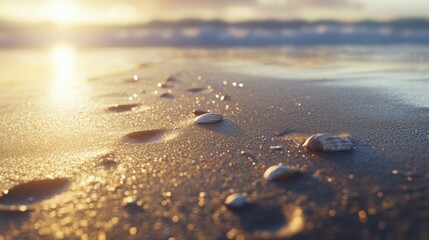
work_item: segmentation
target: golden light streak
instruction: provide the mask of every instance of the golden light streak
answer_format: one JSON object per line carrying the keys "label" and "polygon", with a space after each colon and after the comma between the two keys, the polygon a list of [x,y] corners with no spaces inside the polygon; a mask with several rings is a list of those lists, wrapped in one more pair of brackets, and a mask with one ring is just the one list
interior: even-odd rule
{"label": "golden light streak", "polygon": [[54,47],[52,51],[52,62],[54,73],[54,77],[56,82],[60,83],[62,85],[69,85],[73,81],[74,75],[74,52],[72,48],[68,45],[64,44],[59,44]]}
{"label": "golden light streak", "polygon": [[52,49],[51,54],[53,81],[51,91],[51,98],[55,106],[61,105],[63,107],[72,106],[78,96],[76,94],[76,89],[74,89],[79,83],[77,82],[75,64],[75,53],[72,47],[66,44],[58,44]]}

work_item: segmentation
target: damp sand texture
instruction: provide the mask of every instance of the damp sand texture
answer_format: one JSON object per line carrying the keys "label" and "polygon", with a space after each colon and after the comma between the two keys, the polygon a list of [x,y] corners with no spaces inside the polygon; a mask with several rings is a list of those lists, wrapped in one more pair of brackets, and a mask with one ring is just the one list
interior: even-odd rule
{"label": "damp sand texture", "polygon": [[[429,153],[429,106],[425,105],[427,83],[424,79],[424,68],[411,58],[391,57],[392,51],[380,48],[375,59],[371,51],[350,48],[296,49],[193,49],[141,49],[89,50],[73,53],[74,73],[57,71],[55,77],[50,72],[55,65],[48,61],[50,52],[36,52],[38,72],[15,71],[16,75],[0,74],[0,180],[0,239],[266,239],[429,239],[428,181]],[[34,69],[34,63],[0,56],[6,68]],[[335,136],[335,144],[316,134]],[[302,145],[313,136],[318,136],[312,145]],[[429,55],[426,50],[417,48],[409,50]],[[124,61],[115,62],[118,56]]]}

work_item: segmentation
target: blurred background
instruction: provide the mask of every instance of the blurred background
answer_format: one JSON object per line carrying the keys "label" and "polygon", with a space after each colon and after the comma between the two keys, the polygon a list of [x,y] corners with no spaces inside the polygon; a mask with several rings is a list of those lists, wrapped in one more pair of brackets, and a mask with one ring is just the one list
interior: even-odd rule
{"label": "blurred background", "polygon": [[90,47],[111,46],[247,46],[292,45],[379,44],[412,43],[429,44],[429,24],[428,18],[429,1],[425,0],[404,1],[370,0],[194,0],[177,1],[173,0],[124,0],[0,0],[0,47],[7,48],[50,46],[59,42],[66,42],[74,46]]}

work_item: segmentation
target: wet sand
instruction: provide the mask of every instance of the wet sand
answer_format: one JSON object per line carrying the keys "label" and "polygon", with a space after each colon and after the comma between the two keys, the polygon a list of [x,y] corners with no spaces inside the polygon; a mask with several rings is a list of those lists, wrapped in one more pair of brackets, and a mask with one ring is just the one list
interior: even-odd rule
{"label": "wet sand", "polygon": [[[267,57],[261,62],[246,63],[248,71],[216,54],[185,54],[186,51],[168,50],[173,53],[160,56],[152,64],[111,70],[111,77],[106,73],[67,82],[34,80],[14,85],[6,84],[1,85],[0,128],[2,134],[0,140],[0,239],[241,239],[279,238],[304,239],[427,239],[429,235],[428,185],[429,149],[429,112],[426,106],[412,105],[387,87],[370,88],[345,84],[336,74],[330,79],[320,80],[321,71],[315,73],[314,79],[297,79],[291,74],[272,72],[261,75],[268,65],[301,71],[296,66],[282,65]],[[316,133],[330,133],[350,136],[355,147],[354,151],[329,153],[308,151],[301,146],[305,138]],[[267,182],[262,178],[267,167],[281,163],[302,172],[299,177],[285,181]],[[193,124],[195,108],[223,114],[223,122],[204,125]],[[248,203],[241,209],[227,209],[223,200],[232,193],[243,193]],[[248,56],[259,58],[257,54],[250,52],[241,59],[240,66]],[[159,86],[169,76],[175,79]],[[301,62],[300,55],[289,58]],[[269,149],[280,145],[282,149]]]}

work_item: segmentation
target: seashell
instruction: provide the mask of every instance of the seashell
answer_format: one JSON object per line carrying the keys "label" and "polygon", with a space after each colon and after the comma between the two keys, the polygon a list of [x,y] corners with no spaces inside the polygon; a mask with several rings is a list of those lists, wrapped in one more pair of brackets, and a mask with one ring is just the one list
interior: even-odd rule
{"label": "seashell", "polygon": [[351,141],[347,139],[342,138],[338,136],[330,134],[323,133],[321,134],[317,134],[310,136],[312,137],[307,138],[303,145],[303,147],[313,151],[345,151],[352,150],[353,146]]}
{"label": "seashell", "polygon": [[205,124],[214,123],[222,121],[223,117],[222,115],[215,113],[206,113],[204,114],[199,116],[195,118],[194,123],[201,124]]}
{"label": "seashell", "polygon": [[270,146],[270,150],[275,150],[280,151],[284,148],[282,146],[278,145],[276,146]]}
{"label": "seashell", "polygon": [[194,111],[193,109],[193,113],[195,116],[199,116],[203,114],[207,113],[209,112],[199,109],[195,109]]}
{"label": "seashell", "polygon": [[295,177],[299,174],[299,172],[288,167],[283,165],[276,165],[268,168],[265,172],[263,176],[267,181],[286,180]]}
{"label": "seashell", "polygon": [[243,195],[241,194],[236,193],[229,195],[225,200],[225,205],[230,208],[238,208],[243,207],[246,203],[246,201]]}

